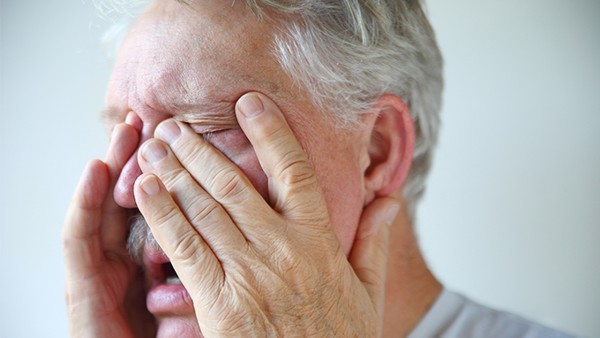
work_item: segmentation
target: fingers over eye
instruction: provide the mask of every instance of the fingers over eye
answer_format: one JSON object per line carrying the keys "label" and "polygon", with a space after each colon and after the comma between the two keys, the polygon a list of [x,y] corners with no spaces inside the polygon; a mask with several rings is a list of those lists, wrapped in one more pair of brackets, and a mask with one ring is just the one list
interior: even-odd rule
{"label": "fingers over eye", "polygon": [[245,175],[238,167],[202,137],[194,132],[188,125],[171,119],[163,122],[157,127],[155,136],[169,144],[171,150],[181,164],[201,187],[216,201],[224,207],[240,229],[244,232],[248,229],[243,229],[245,225],[251,226],[254,219],[264,218],[265,211],[270,211],[270,208]]}
{"label": "fingers over eye", "polygon": [[246,244],[245,238],[233,222],[228,214],[219,203],[208,194],[182,165],[168,146],[162,141],[155,138],[145,143],[141,148],[138,156],[138,160],[143,171],[157,175],[164,184],[175,202],[185,217],[198,233],[202,235],[210,247],[217,253],[241,247]]}
{"label": "fingers over eye", "polygon": [[254,148],[260,163],[269,180],[269,197],[275,209],[285,215],[319,210],[325,207],[324,199],[314,171],[305,152],[288,125],[282,113],[272,100],[259,93],[248,93],[238,100],[236,110],[238,121]]}

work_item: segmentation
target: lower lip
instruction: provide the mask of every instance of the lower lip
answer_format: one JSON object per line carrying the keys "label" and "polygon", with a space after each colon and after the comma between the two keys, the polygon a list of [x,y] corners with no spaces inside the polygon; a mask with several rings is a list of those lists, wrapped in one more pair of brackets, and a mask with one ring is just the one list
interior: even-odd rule
{"label": "lower lip", "polygon": [[186,315],[194,313],[193,304],[191,297],[183,285],[179,284],[175,285],[162,284],[154,287],[148,292],[146,301],[149,312],[155,315]]}

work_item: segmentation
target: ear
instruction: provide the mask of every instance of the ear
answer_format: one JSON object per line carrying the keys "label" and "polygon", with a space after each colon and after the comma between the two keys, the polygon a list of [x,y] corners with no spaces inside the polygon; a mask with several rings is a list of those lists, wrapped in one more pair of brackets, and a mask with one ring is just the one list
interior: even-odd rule
{"label": "ear", "polygon": [[378,98],[373,108],[376,115],[369,141],[368,152],[370,163],[365,172],[365,188],[368,196],[376,197],[389,195],[399,189],[404,183],[409,171],[412,162],[415,139],[414,125],[408,107],[400,97],[392,94],[385,94]]}

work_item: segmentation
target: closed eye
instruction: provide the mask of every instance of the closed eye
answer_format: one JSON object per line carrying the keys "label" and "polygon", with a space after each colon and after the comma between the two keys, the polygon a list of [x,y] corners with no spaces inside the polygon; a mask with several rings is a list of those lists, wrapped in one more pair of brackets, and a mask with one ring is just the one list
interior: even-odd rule
{"label": "closed eye", "polygon": [[189,125],[197,134],[202,135],[217,133],[226,131],[232,129],[230,126],[223,126],[200,124],[194,123],[190,123]]}
{"label": "closed eye", "polygon": [[206,140],[214,146],[218,148],[222,151],[229,153],[238,153],[248,149],[248,147],[251,147],[250,143],[246,136],[240,128],[232,128],[228,129],[224,129],[210,132],[206,132],[201,136]]}

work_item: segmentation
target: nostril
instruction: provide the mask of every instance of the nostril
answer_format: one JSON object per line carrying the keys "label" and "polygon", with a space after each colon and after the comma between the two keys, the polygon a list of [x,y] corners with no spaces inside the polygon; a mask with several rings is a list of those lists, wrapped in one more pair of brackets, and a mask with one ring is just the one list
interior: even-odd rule
{"label": "nostril", "polygon": [[114,198],[116,203],[123,208],[134,208],[137,206],[135,200],[133,190],[134,184],[136,180],[142,173],[137,161],[137,154],[133,154],[123,168],[116,182],[114,190]]}

